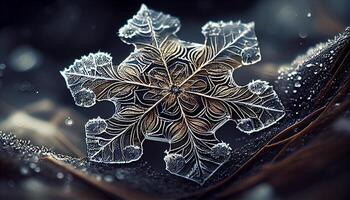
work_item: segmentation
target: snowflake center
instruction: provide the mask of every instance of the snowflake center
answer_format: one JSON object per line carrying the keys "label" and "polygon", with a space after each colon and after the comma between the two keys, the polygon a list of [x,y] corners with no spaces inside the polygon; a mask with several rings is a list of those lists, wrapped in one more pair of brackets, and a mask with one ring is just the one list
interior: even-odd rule
{"label": "snowflake center", "polygon": [[171,85],[170,90],[170,92],[176,95],[179,95],[182,91],[179,87],[175,85]]}

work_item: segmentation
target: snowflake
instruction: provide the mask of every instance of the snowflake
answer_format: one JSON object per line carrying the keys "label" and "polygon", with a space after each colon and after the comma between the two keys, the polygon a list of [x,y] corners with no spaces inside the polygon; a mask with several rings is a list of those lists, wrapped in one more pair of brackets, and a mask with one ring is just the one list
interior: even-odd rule
{"label": "snowflake", "polygon": [[260,52],[254,30],[254,23],[245,24],[240,22],[209,22],[201,28],[206,40],[204,44],[189,43],[178,39],[175,34],[180,28],[180,23],[177,18],[149,9],[143,4],[138,13],[119,30],[119,36],[123,42],[134,45],[136,50],[119,65],[113,65],[110,54],[100,52],[83,57],[68,68],[61,72],[77,106],[90,107],[98,101],[112,101],[115,105],[115,114],[109,119],[96,118],[88,121],[85,127],[88,156],[91,161],[107,163],[127,163],[138,160],[143,154],[142,145],[145,139],[169,143],[170,147],[164,158],[166,168],[169,172],[202,184],[224,163],[230,158],[231,152],[229,145],[218,140],[215,135],[215,131],[230,119],[236,122],[239,130],[249,134],[263,129],[272,125],[284,116],[284,108],[274,90],[267,82],[258,80],[243,86],[237,85],[233,78],[233,71],[243,65],[254,64],[260,60]]}

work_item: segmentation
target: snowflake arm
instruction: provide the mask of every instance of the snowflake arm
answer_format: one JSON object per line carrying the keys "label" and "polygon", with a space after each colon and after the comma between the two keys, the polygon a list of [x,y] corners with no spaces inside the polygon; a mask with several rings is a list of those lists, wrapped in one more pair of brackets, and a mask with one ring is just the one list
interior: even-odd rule
{"label": "snowflake arm", "polygon": [[255,35],[253,22],[246,24],[239,22],[241,21],[235,22],[230,21],[226,23],[222,21],[218,22],[209,22],[202,27],[202,32],[206,39],[205,44],[210,47],[210,51],[211,55],[206,62],[208,64],[211,62],[220,60],[226,62],[228,62],[233,59],[237,59],[241,63],[244,65],[248,65],[253,64],[261,60],[260,52],[257,39]]}
{"label": "snowflake arm", "polygon": [[235,69],[243,65],[249,65],[258,62],[261,58],[260,51],[254,29],[254,23],[243,24],[239,21],[235,23],[231,21],[226,23],[222,21],[218,22],[209,22],[202,27],[202,32],[205,37],[205,44],[196,48],[193,48],[189,54],[189,59],[195,66],[195,71],[188,77],[184,81],[181,85],[185,84],[189,80],[207,68],[218,67],[228,70]]}
{"label": "snowflake arm", "polygon": [[171,132],[173,136],[170,141],[170,149],[166,153],[164,160],[166,163],[166,168],[169,172],[194,181],[200,184],[204,184],[207,179],[224,163],[229,159],[231,149],[226,143],[220,142],[216,137],[211,122],[204,118],[203,112],[194,117],[186,114],[186,110],[180,101],[181,100],[176,100],[179,107],[179,112],[180,116],[179,120],[169,125],[167,131]]}
{"label": "snowflake arm", "polygon": [[67,85],[71,92],[77,106],[90,107],[96,103],[96,100],[110,100],[115,101],[123,99],[126,100],[131,100],[135,98],[134,92],[138,89],[143,89],[145,88],[153,90],[163,90],[160,87],[149,84],[145,78],[141,75],[139,67],[135,67],[131,65],[126,65],[123,63],[115,68],[112,64],[112,58],[109,54],[101,52],[94,54],[90,54],[87,56],[83,56],[80,60],[76,60],[68,69],[61,71],[62,76],[64,77]]}
{"label": "snowflake arm", "polygon": [[133,18],[128,20],[128,23],[119,30],[119,36],[121,40],[128,44],[133,44],[136,48],[135,52],[139,49],[146,49],[155,52],[154,60],[156,59],[162,63],[167,72],[168,79],[172,84],[172,79],[168,70],[167,62],[164,57],[164,51],[166,51],[164,47],[169,40],[169,37],[174,36],[176,32],[180,29],[180,24],[179,20],[175,17],[168,15],[166,15],[161,12],[154,11],[149,9],[146,5],[142,4],[140,9],[137,13]]}
{"label": "snowflake arm", "polygon": [[236,122],[239,130],[248,134],[259,131],[272,125],[283,117],[285,113],[284,108],[276,93],[271,86],[269,86],[267,82],[258,80],[252,82],[245,86],[217,86],[205,93],[201,93],[188,91],[188,93],[200,96],[203,104],[207,105],[208,116],[213,116],[213,121],[216,117],[223,118],[228,117]]}
{"label": "snowflake arm", "polygon": [[128,23],[119,30],[119,36],[121,40],[128,44],[141,45],[149,46],[150,45],[159,48],[161,43],[168,37],[176,33],[180,28],[180,21],[175,17],[168,15],[149,9],[146,5],[142,4],[140,9],[137,13],[133,18],[128,20]]}
{"label": "snowflake arm", "polygon": [[167,96],[164,96],[150,107],[146,109],[135,105],[126,106],[119,111],[111,118],[105,121],[105,120],[99,118],[90,120],[85,127],[87,148],[89,159],[96,162],[113,163],[128,163],[139,159],[143,153],[143,149],[142,144],[146,136],[156,132],[160,127],[160,125],[156,110],[157,105]]}

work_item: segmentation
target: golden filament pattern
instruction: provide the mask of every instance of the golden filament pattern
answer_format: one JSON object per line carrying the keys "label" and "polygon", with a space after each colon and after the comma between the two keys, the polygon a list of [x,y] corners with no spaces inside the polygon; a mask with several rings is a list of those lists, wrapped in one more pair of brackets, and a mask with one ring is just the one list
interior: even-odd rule
{"label": "golden filament pattern", "polygon": [[253,23],[246,24],[239,22],[209,22],[201,28],[205,38],[204,44],[198,44],[185,42],[177,38],[175,34],[180,28],[180,23],[177,18],[149,9],[143,4],[137,14],[123,27],[119,31],[119,36],[123,42],[134,45],[136,50],[119,65],[112,65],[112,58],[109,54],[100,52],[84,56],[62,72],[68,86],[77,105],[87,107],[93,106],[98,101],[112,101],[115,105],[115,114],[109,119],[96,118],[89,121],[85,127],[88,156],[91,161],[107,163],[126,163],[138,160],[142,156],[143,150],[142,145],[145,139],[169,143],[169,147],[164,158],[167,170],[172,173],[202,184],[224,163],[230,158],[231,152],[229,145],[218,140],[215,135],[216,130],[229,120],[236,122],[238,129],[249,134],[263,129],[272,125],[284,116],[284,108],[272,87],[267,82],[258,80],[243,86],[237,85],[233,78],[233,71],[241,66],[253,64],[260,60],[260,53]]}

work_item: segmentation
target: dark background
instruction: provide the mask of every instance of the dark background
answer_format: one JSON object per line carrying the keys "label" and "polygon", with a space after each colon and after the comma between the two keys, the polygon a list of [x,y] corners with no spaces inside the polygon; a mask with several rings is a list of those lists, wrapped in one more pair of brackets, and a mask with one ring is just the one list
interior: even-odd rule
{"label": "dark background", "polygon": [[[1,1],[0,6],[0,130],[13,132],[20,137],[29,138],[35,143],[45,145],[57,151],[80,155],[85,153],[84,135],[83,126],[88,119],[99,116],[107,118],[115,111],[110,103],[102,102],[91,108],[82,108],[75,106],[72,98],[59,71],[67,67],[83,55],[93,52],[102,51],[111,53],[115,64],[120,63],[134,48],[121,42],[117,35],[118,29],[125,24],[127,19],[131,18],[140,8],[141,3],[145,3],[149,8],[165,12],[177,17],[181,20],[182,27],[178,34],[181,39],[188,41],[202,43],[204,39],[201,33],[201,27],[208,21],[228,20],[247,22],[254,21],[256,25],[256,33],[260,44],[262,59],[258,64],[240,69],[235,74],[236,81],[240,84],[245,84],[253,79],[263,79],[273,82],[278,67],[284,64],[289,63],[298,55],[305,52],[308,48],[343,31],[350,21],[350,1],[346,0],[265,0],[249,1],[245,0],[231,1],[206,0],[182,1],[88,1],[84,0],[70,1],[63,0],[29,1]],[[167,145],[147,141],[145,149],[151,146],[162,151],[145,151],[145,155],[161,161]],[[236,125],[228,123],[219,132],[219,136],[229,143],[230,137],[224,137],[225,133]]]}

